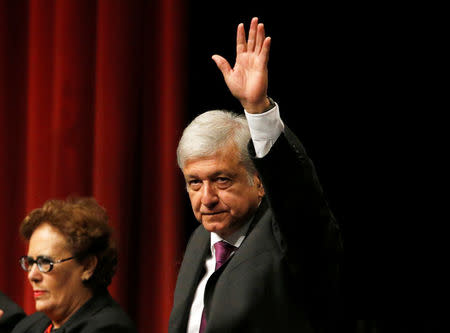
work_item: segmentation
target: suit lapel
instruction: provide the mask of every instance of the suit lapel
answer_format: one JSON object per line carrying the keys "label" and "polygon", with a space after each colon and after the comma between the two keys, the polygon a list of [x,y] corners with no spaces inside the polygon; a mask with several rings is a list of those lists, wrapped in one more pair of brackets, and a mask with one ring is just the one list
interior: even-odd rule
{"label": "suit lapel", "polygon": [[230,272],[243,263],[248,261],[259,254],[268,250],[268,245],[271,246],[266,240],[271,237],[271,221],[272,215],[270,210],[268,207],[266,200],[263,200],[252,221],[246,237],[244,241],[228,263],[226,270]]}
{"label": "suit lapel", "polygon": [[[274,244],[272,234],[272,214],[268,207],[264,202],[260,207],[254,217],[246,237],[244,241],[239,248],[231,258],[215,272],[211,276],[206,286],[204,300],[206,313],[208,320],[215,320],[221,317],[223,310],[220,305],[220,298],[224,297],[228,294],[228,290],[223,289],[219,290],[215,290],[219,280],[223,281],[229,281],[230,277],[235,274],[233,271],[242,265],[252,265],[254,258],[262,253],[272,250]],[[220,295],[216,300],[213,299],[218,291]],[[219,306],[213,306],[214,302]],[[226,282],[221,285],[228,285]]]}
{"label": "suit lapel", "polygon": [[187,288],[183,288],[188,292],[188,295],[194,294],[197,287],[199,281],[204,273],[204,266],[207,255],[210,253],[210,233],[202,228],[203,231],[198,239],[193,240],[193,247],[189,254],[186,258],[186,269],[183,273],[183,279],[182,279],[185,283]]}
{"label": "suit lapel", "polygon": [[178,276],[175,293],[173,310],[171,314],[170,325],[174,327],[186,328],[188,318],[191,306],[199,281],[204,274],[204,266],[207,255],[210,253],[210,233],[205,230],[203,226],[199,226],[189,242]]}
{"label": "suit lapel", "polygon": [[[204,266],[207,255],[210,253],[210,233],[205,230],[203,226],[199,226],[189,242],[178,277],[174,300],[174,304],[170,321],[170,326],[185,331],[191,306],[196,289],[200,280],[204,273]],[[232,271],[243,263],[250,262],[253,257],[270,249],[272,243],[265,241],[269,239],[272,231],[271,226],[271,219],[272,215],[266,200],[263,200],[252,221],[246,238],[234,255],[218,270],[210,277],[205,290],[205,310],[208,312],[212,294],[214,293],[214,287],[218,279],[223,275],[232,274]]]}

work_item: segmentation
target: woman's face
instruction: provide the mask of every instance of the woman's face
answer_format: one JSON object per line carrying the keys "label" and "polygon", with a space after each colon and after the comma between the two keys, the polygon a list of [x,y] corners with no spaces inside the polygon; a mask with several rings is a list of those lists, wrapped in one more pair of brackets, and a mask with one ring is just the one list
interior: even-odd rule
{"label": "woman's face", "polygon": [[[62,324],[73,314],[92,296],[92,292],[82,284],[82,279],[90,278],[90,274],[77,260],[73,259],[63,262],[54,264],[53,269],[46,273],[40,272],[36,263],[32,266],[28,276],[29,281],[32,287],[37,311],[43,312],[52,320],[56,328]],[[39,256],[44,256],[56,261],[74,256],[68,247],[66,238],[54,227],[44,222],[34,231],[29,241],[28,256],[35,259]]]}

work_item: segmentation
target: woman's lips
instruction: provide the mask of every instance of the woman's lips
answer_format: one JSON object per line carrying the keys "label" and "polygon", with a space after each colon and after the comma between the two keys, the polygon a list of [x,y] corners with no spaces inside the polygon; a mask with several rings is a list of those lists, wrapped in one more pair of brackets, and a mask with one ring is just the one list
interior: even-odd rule
{"label": "woman's lips", "polygon": [[34,291],[33,292],[34,298],[37,298],[41,296],[45,293],[47,292],[43,290],[36,290]]}

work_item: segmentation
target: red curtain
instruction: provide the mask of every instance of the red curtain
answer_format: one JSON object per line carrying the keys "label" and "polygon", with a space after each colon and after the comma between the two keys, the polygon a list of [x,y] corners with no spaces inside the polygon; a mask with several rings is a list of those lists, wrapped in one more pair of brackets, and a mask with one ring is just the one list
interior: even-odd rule
{"label": "red curtain", "polygon": [[127,1],[113,0],[67,0],[63,1],[43,0],[15,1],[0,0],[0,285],[0,289],[30,313],[34,312],[34,301],[24,272],[19,269],[18,258],[26,252],[26,246],[17,232],[25,214],[51,198],[64,198],[69,195],[93,196],[108,210],[119,247],[119,267],[110,289],[113,296],[136,322],[140,332],[165,332],[167,328],[177,271],[183,245],[181,202],[183,184],[176,162],[175,150],[187,112],[183,107],[183,94],[186,69],[183,61],[184,21],[182,0]]}

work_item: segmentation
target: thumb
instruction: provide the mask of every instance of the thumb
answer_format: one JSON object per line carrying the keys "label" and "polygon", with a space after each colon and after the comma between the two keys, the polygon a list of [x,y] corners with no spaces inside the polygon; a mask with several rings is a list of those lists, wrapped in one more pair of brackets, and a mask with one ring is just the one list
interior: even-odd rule
{"label": "thumb", "polygon": [[228,76],[228,75],[230,72],[232,70],[230,65],[226,59],[221,56],[217,55],[213,55],[212,58],[216,64],[219,69],[222,73],[224,77]]}

